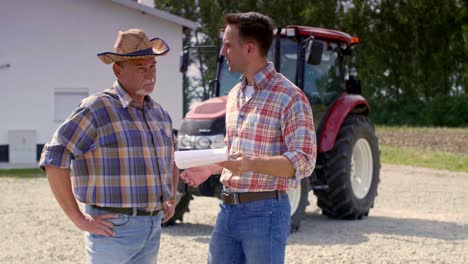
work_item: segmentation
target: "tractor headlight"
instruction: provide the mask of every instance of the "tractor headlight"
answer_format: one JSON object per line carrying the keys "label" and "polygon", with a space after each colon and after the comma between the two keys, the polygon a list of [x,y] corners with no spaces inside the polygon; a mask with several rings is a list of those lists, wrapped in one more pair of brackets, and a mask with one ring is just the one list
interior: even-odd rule
{"label": "tractor headlight", "polygon": [[206,137],[198,137],[198,139],[196,143],[196,144],[197,149],[206,149],[210,147],[211,143],[211,142],[210,138]]}
{"label": "tractor headlight", "polygon": [[193,149],[206,149],[213,148],[211,149],[224,148],[225,146],[224,139],[224,135],[222,134],[206,136],[199,136],[183,135],[179,134],[178,137],[178,149],[186,149],[184,150]]}
{"label": "tractor headlight", "polygon": [[192,149],[193,147],[192,140],[192,136],[186,135],[178,135],[178,139],[177,143],[178,145],[178,149]]}
{"label": "tractor headlight", "polygon": [[225,136],[222,134],[217,134],[219,135],[214,135],[210,137],[211,143],[210,148],[214,149],[223,148],[227,145],[225,144],[224,140]]}

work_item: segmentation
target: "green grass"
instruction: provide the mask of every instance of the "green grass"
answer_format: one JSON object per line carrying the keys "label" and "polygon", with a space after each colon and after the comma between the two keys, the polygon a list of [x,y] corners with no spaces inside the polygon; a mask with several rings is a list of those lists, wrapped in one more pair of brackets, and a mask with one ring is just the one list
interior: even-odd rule
{"label": "green grass", "polygon": [[34,168],[36,169],[14,169],[4,170],[0,170],[0,177],[6,177],[25,178],[44,177],[45,177],[45,172],[44,174],[41,170]]}
{"label": "green grass", "polygon": [[421,127],[401,126],[394,126],[376,125],[375,127],[377,131],[392,132],[397,132],[401,131],[405,132],[409,131],[420,132],[432,132],[436,131],[438,132],[442,131],[455,132],[466,132],[468,128],[468,127],[464,128],[440,127]]}
{"label": "green grass", "polygon": [[390,146],[380,145],[381,153],[381,162],[384,163],[402,165],[410,165],[417,166],[454,171],[468,172],[468,155],[464,154],[456,154],[444,152],[426,151],[414,148],[404,147],[399,148]]}
{"label": "green grass", "polygon": [[[385,145],[380,145],[381,153],[381,162],[390,164],[419,166],[437,169],[443,169],[453,171],[457,171],[468,172],[468,154],[459,154],[437,151],[429,151],[416,148],[404,147],[396,147]],[[425,132],[432,132],[436,131],[441,132],[466,132],[468,128],[446,128],[424,127],[408,127],[380,126],[376,126],[377,132],[381,131],[386,132],[412,131],[424,133]],[[44,173],[38,169],[13,169],[9,170],[0,170],[0,177],[34,178],[40,176],[45,177]]]}

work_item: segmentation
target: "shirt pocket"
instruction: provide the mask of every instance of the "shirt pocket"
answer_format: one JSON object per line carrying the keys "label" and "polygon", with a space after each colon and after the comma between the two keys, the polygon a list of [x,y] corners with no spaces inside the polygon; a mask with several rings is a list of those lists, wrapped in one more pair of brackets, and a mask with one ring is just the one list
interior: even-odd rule
{"label": "shirt pocket", "polygon": [[101,136],[99,139],[99,146],[103,148],[117,148],[119,147],[119,143],[117,138],[115,134],[111,134],[106,136]]}
{"label": "shirt pocket", "polygon": [[158,125],[160,133],[166,146],[172,146],[173,144],[173,133],[171,124],[168,122],[159,122]]}
{"label": "shirt pocket", "polygon": [[258,116],[252,115],[243,114],[239,115],[240,122],[240,133],[242,133],[238,136],[245,138],[253,137],[258,131],[258,128],[261,127],[260,119]]}

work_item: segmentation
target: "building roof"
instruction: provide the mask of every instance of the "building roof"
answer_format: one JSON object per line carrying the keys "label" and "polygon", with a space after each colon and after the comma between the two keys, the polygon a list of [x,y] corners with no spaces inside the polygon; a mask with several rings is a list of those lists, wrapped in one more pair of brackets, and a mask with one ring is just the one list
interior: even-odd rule
{"label": "building roof", "polygon": [[198,26],[196,22],[183,18],[161,10],[137,3],[137,2],[130,0],[111,0],[114,2],[125,6],[148,14],[169,21],[183,26],[191,29],[195,29]]}

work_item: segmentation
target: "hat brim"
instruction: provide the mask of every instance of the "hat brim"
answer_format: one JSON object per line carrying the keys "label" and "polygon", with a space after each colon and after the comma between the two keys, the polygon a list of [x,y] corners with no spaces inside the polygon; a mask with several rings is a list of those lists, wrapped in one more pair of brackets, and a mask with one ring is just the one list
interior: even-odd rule
{"label": "hat brim", "polygon": [[167,54],[170,50],[170,48],[165,41],[159,38],[154,38],[150,40],[152,47],[147,49],[129,53],[122,54],[118,53],[110,52],[105,52],[97,54],[100,60],[106,64],[109,64],[122,61],[133,59],[141,59],[159,56],[163,56]]}

